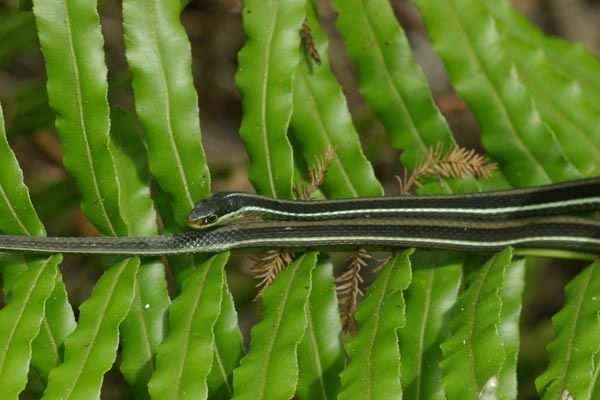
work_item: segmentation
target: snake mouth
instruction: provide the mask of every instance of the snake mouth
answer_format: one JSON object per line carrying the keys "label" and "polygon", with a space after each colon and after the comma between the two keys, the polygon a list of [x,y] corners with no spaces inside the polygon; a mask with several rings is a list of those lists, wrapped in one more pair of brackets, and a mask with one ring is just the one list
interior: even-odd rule
{"label": "snake mouth", "polygon": [[186,218],[187,225],[195,229],[205,229],[216,225],[219,219],[218,215],[214,214],[210,214],[206,216],[196,217],[191,214]]}

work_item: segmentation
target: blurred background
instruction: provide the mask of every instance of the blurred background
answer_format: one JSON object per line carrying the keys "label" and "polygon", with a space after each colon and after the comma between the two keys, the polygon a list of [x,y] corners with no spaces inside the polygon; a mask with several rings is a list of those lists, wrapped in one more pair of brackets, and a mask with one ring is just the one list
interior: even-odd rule
{"label": "blurred background", "polygon": [[[54,116],[47,103],[44,64],[37,40],[34,20],[31,12],[17,12],[17,1],[0,0],[0,101],[3,105],[7,135],[20,163],[35,206],[50,236],[94,236],[99,234],[80,211],[78,190],[62,166],[61,148],[54,129]],[[203,142],[212,177],[212,192],[227,190],[253,191],[246,177],[247,159],[238,132],[242,115],[241,98],[234,81],[237,67],[237,53],[245,41],[241,18],[242,0],[191,0],[180,16],[191,42],[195,83],[198,94]],[[546,365],[545,345],[553,336],[550,318],[564,304],[563,290],[565,283],[586,265],[578,262],[533,259],[529,262],[522,322],[522,337],[519,370],[521,383],[520,398],[535,398],[533,381]],[[394,176],[403,170],[398,160],[399,152],[392,148],[383,129],[358,93],[356,71],[346,57],[343,43],[335,28],[335,15],[327,1],[319,0],[321,19],[330,41],[329,56],[332,67],[343,88],[366,154],[389,195],[398,194],[398,188]],[[482,152],[477,124],[463,102],[454,93],[441,64],[431,48],[425,27],[415,6],[409,0],[390,0],[412,46],[414,56],[427,76],[438,107],[447,118],[459,144]],[[579,42],[596,55],[600,55],[600,0],[513,0],[514,6],[547,34]],[[131,79],[125,59],[121,17],[121,2],[114,0],[100,0],[99,10],[105,41],[106,62],[109,70],[109,101],[134,113]],[[247,256],[234,256],[228,270],[228,280],[240,313],[240,323],[246,336],[261,310],[252,300],[256,294],[255,282],[247,271],[251,263]],[[67,257],[61,268],[72,304],[75,308],[88,297],[102,269],[97,257]],[[127,398],[127,389],[114,368],[107,378],[102,398]],[[343,266],[346,256],[337,256],[337,261]]]}

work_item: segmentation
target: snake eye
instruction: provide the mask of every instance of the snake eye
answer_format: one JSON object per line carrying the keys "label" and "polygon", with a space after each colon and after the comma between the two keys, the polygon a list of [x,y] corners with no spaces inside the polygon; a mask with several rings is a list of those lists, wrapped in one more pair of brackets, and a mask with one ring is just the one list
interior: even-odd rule
{"label": "snake eye", "polygon": [[216,214],[211,214],[204,218],[204,224],[207,225],[211,225],[217,222],[218,218],[218,215]]}

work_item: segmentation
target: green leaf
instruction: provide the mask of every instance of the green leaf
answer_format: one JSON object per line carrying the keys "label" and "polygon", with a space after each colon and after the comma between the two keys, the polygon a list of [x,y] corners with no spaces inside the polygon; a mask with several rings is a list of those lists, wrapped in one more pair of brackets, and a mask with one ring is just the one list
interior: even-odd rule
{"label": "green leaf", "polygon": [[451,0],[443,2],[428,0],[417,0],[429,33],[434,49],[443,61],[455,90],[465,101],[481,127],[484,146],[512,184],[518,186],[548,183],[576,178],[580,175],[570,162],[565,158],[553,132],[544,124],[537,105],[518,74],[515,66],[503,46],[502,34],[492,15],[479,0]]}
{"label": "green leaf", "polygon": [[210,190],[209,175],[201,142],[198,102],[191,73],[191,50],[185,31],[179,19],[180,7],[179,1],[159,0],[151,2],[139,0],[125,0],[123,4],[123,20],[127,59],[133,78],[136,110],[147,136],[149,165],[153,175],[164,192],[168,194],[175,221],[180,226],[185,226],[185,217],[196,201],[208,196]]}
{"label": "green leaf", "polygon": [[[32,348],[27,350],[28,358],[31,353],[31,363],[45,380],[50,369],[60,361],[59,348],[67,334],[74,330],[74,319],[60,275],[56,271],[56,265],[59,261],[52,257],[47,260],[48,268],[40,277],[39,288],[33,288],[32,299],[49,298],[45,313],[42,302],[42,311],[39,311],[39,303],[33,301],[31,310],[25,310],[31,320],[36,315],[42,318],[37,328],[29,327],[30,331],[18,338]],[[13,152],[9,147],[5,136],[2,110],[0,106],[0,168],[3,172],[0,176],[0,230],[7,233],[26,235],[45,235],[45,230],[32,205],[27,188],[23,182],[23,176]],[[24,279],[31,280],[41,261],[31,260],[34,271],[30,271],[29,259],[16,255],[5,254],[2,258],[2,274],[5,293],[9,299],[8,303],[12,305],[12,290],[15,285],[23,290]],[[52,294],[46,292],[49,276],[54,268],[55,281],[50,285],[50,290],[54,287]],[[36,329],[40,331],[40,335],[35,339]],[[13,377],[17,385],[19,378]],[[23,296],[16,295],[23,301]]]}
{"label": "green leaf", "polygon": [[357,67],[360,76],[359,87],[361,93],[384,126],[394,145],[404,150],[401,160],[407,168],[413,168],[429,148],[441,143],[447,148],[454,144],[448,125],[435,105],[426,79],[419,67],[412,58],[410,46],[405,35],[400,26],[389,1],[383,0],[333,0],[333,6],[338,13],[337,26],[344,40],[349,57]]}
{"label": "green leaf", "polygon": [[136,394],[136,399],[148,398],[148,383],[156,368],[154,359],[158,348],[167,332],[167,321],[166,314],[170,301],[166,288],[164,265],[158,261],[143,261],[136,276],[136,282],[133,299],[129,313],[120,327],[121,339],[121,350],[122,360],[120,366],[121,371],[127,381],[132,387]]}
{"label": "green leaf", "polygon": [[169,310],[170,331],[166,339],[159,347],[157,357],[157,368],[149,383],[149,391],[153,398],[206,398],[207,394],[206,378],[211,370],[214,338],[213,327],[220,312],[221,300],[224,278],[224,267],[230,253],[222,253],[211,258],[204,264],[195,269],[183,284],[182,291],[173,302]]}
{"label": "green leaf", "polygon": [[409,286],[411,279],[411,273],[409,256],[413,253],[414,249],[408,249],[392,258],[377,274],[375,281],[371,284],[356,314],[358,329],[358,334],[348,341],[346,346],[350,360],[349,364],[341,374],[342,390],[339,399],[386,399],[401,398],[402,392],[400,381],[400,356],[397,331],[405,325],[405,304],[402,292]]}
{"label": "green leaf", "polygon": [[48,78],[47,87],[50,104],[57,114],[56,124],[64,150],[64,164],[77,183],[82,196],[82,208],[87,216],[102,233],[113,236],[126,233],[126,228],[120,214],[119,194],[120,188],[116,176],[113,157],[108,147],[110,124],[107,96],[107,70],[104,60],[103,41],[95,2],[80,0],[61,0],[53,2],[35,0],[33,8],[41,46],[45,59]]}
{"label": "green leaf", "polygon": [[17,56],[25,51],[33,49],[37,43],[37,39],[34,21],[32,13],[28,12],[15,12],[5,7],[0,13],[0,42],[3,46],[0,46],[0,66],[4,66]]}
{"label": "green leaf", "polygon": [[309,253],[301,256],[277,276],[276,280],[263,292],[264,318],[252,328],[250,350],[242,360],[240,365],[234,372],[234,399],[288,399],[294,395],[298,379],[297,347],[303,336],[307,325],[305,310],[305,305],[311,290],[311,275],[317,260],[317,253]]}
{"label": "green leaf", "polygon": [[120,210],[127,228],[126,236],[153,236],[158,234],[157,218],[150,192],[150,177],[144,144],[136,131],[133,119],[123,110],[119,108],[112,108],[111,113],[112,125],[109,146],[114,159],[114,166],[117,178],[121,186],[120,197]]}
{"label": "green leaf", "polygon": [[565,154],[583,177],[592,173],[597,175],[597,161],[600,157],[600,129],[596,127],[600,121],[598,110],[591,106],[590,102],[600,102],[600,96],[590,99],[584,97],[584,93],[573,86],[573,78],[566,77],[556,70],[548,59],[545,53],[536,46],[519,39],[512,37],[504,41],[506,48],[515,60],[520,78],[534,99],[543,122],[547,124],[553,131]]}
{"label": "green leaf", "polygon": [[211,370],[207,378],[207,382],[209,393],[209,398],[216,399],[231,398],[233,395],[233,371],[238,366],[240,361],[244,354],[243,339],[238,323],[238,318],[232,297],[225,278],[223,282],[221,305],[221,310],[213,328],[214,336],[213,362]]}
{"label": "green leaf", "polygon": [[46,389],[44,393],[44,399],[91,399],[99,397],[104,373],[109,370],[116,357],[119,326],[128,313],[133,297],[135,278],[139,265],[139,258],[129,258],[107,270],[98,281],[91,296],[81,305],[78,324],[76,330],[65,340],[65,352],[64,363],[51,371]]}
{"label": "green leaf", "polygon": [[55,114],[50,108],[48,101],[48,97],[45,80],[40,79],[30,81],[22,84],[15,88],[8,96],[6,100],[6,114],[11,116],[7,123],[7,129],[8,137],[12,137],[21,134],[25,134],[53,126],[55,119]]}
{"label": "green leaf", "polygon": [[[144,259],[137,273],[133,302],[127,317],[120,326],[121,333],[122,359],[120,368],[124,376],[135,392],[137,398],[148,398],[148,382],[155,370],[154,357],[159,344],[163,341],[166,328],[166,312],[170,301],[167,290],[163,263],[155,259]],[[158,234],[156,215],[150,195],[150,180],[146,157],[145,149],[136,131],[132,120],[127,113],[120,109],[112,109],[111,114],[112,125],[110,147],[115,160],[115,166],[118,179],[121,185],[121,211],[128,229],[127,236],[154,236]]]}
{"label": "green leaf", "polygon": [[[556,36],[545,36],[541,30],[515,9],[509,1],[486,1],[486,5],[496,18],[507,24],[510,36],[519,38],[537,46],[539,51],[543,51],[553,66],[563,75],[570,78],[572,85],[586,94],[591,99],[596,98],[600,93],[600,84],[597,78],[597,74],[600,67],[600,59],[584,47],[581,43],[568,41]],[[600,104],[591,102],[591,105],[600,110]]]}
{"label": "green leaf", "polygon": [[32,358],[31,363],[38,373],[44,382],[46,382],[51,369],[63,362],[63,346],[65,339],[76,329],[76,323],[72,308],[68,300],[66,290],[60,274],[58,273],[55,280],[54,290],[46,301],[44,318],[41,325],[39,334],[32,343]]}
{"label": "green leaf", "polygon": [[400,374],[404,397],[408,399],[437,399],[441,400],[446,398],[441,385],[442,372],[439,366],[442,357],[442,353],[439,346],[448,336],[448,323],[450,319],[449,311],[455,304],[462,278],[462,256],[439,252],[421,252],[411,256],[412,270],[412,281],[405,293],[406,305],[406,325],[398,333],[402,361]]}
{"label": "green leaf", "polygon": [[502,307],[498,332],[502,340],[504,349],[506,354],[506,359],[499,374],[499,381],[500,385],[499,390],[505,398],[517,398],[517,363],[520,339],[519,336],[519,322],[521,314],[522,304],[522,298],[525,282],[525,259],[522,258],[514,260],[506,267],[504,279],[504,283],[500,290],[499,294],[502,300]]}
{"label": "green leaf", "polygon": [[[486,5],[495,18],[499,28],[503,35],[503,46],[515,65],[522,81],[538,106],[542,119],[554,132],[566,155],[582,175],[596,174],[596,161],[600,155],[600,132],[597,127],[600,120],[598,116],[600,100],[600,91],[594,89],[595,83],[588,81],[586,75],[573,70],[564,59],[566,54],[570,54],[569,61],[575,64],[585,66],[586,70],[600,71],[600,63],[596,57],[584,50],[580,49],[580,45],[545,36],[506,1],[486,1]],[[555,50],[558,45],[562,49],[559,55]]]}
{"label": "green leaf", "polygon": [[[293,109],[291,125],[296,141],[300,144],[305,161],[310,164],[314,163],[316,158],[322,158],[326,148],[331,145],[335,150],[336,156],[331,162],[321,188],[329,198],[345,198],[363,196],[382,196],[383,190],[374,173],[373,168],[362,152],[361,145],[341,88],[330,68],[327,53],[327,37],[319,25],[314,2],[308,1],[307,20],[311,30],[314,45],[321,56],[321,64],[317,65],[313,59],[305,51],[300,60],[294,80]],[[304,41],[301,46],[305,46]]]}
{"label": "green leaf", "polygon": [[502,314],[502,300],[500,296],[500,291],[504,284],[505,269],[510,265],[512,254],[511,248],[507,248],[491,258],[482,266],[471,272],[467,277],[467,289],[460,295],[456,304],[456,314],[450,325],[451,335],[441,346],[444,357],[441,363],[443,371],[442,384],[448,399],[476,399],[486,383],[492,378],[498,376],[506,359],[506,352],[503,346],[502,338],[498,332]]}
{"label": "green leaf", "polygon": [[17,7],[19,11],[30,11],[32,7],[32,1],[30,0],[17,0]]}
{"label": "green leaf", "polygon": [[[179,19],[180,6],[178,2],[162,0],[151,2],[136,0],[126,0],[123,4],[123,19],[127,60],[132,73],[137,113],[146,133],[148,145],[148,162],[153,175],[159,185],[156,198],[158,209],[167,231],[175,232],[185,225],[185,219],[194,202],[208,196],[210,192],[210,178],[200,140],[201,138],[197,95],[194,88],[191,72],[191,50],[185,31]],[[206,260],[205,256],[169,257],[169,263],[178,288],[194,270]]]}
{"label": "green leaf", "polygon": [[1,104],[0,106],[0,169],[2,172],[0,175],[0,230],[7,234],[36,235],[44,235],[45,231],[43,226],[36,214],[30,199],[28,190],[23,181],[23,175],[15,156],[8,144],[4,127],[4,119]]}
{"label": "green leaf", "polygon": [[44,307],[47,299],[53,290],[58,269],[57,265],[63,258],[59,255],[44,259],[39,259],[29,264],[29,268],[20,277],[13,287],[8,305],[0,311],[0,387],[2,391],[3,398],[18,398],[18,394],[24,389],[27,379],[31,354],[31,343],[38,334],[44,315]]}
{"label": "green leaf", "polygon": [[292,112],[292,100],[293,78],[299,59],[300,29],[305,13],[306,0],[246,0],[243,9],[244,30],[248,40],[238,55],[239,69],[235,79],[243,98],[243,116],[240,132],[250,159],[249,178],[258,193],[274,197],[292,198],[293,166],[293,156],[292,149],[286,135]]}
{"label": "green leaf", "polygon": [[311,293],[305,306],[305,310],[307,317],[307,325],[305,334],[298,347],[299,380],[296,395],[299,399],[335,399],[340,386],[339,375],[344,366],[345,358],[342,343],[342,329],[339,316],[333,271],[333,265],[328,257],[322,256],[319,260],[313,272]]}
{"label": "green leaf", "polygon": [[590,393],[589,398],[597,398],[600,394],[600,380],[599,382],[600,374],[600,352],[597,352],[594,357],[594,367],[595,367],[590,385],[590,389],[588,393]]}
{"label": "green leaf", "polygon": [[591,385],[595,371],[594,358],[600,349],[600,296],[600,262],[595,262],[574,278],[565,288],[566,296],[566,303],[563,309],[552,318],[556,336],[548,346],[549,364],[545,372],[536,379],[536,387],[542,399],[559,399],[565,390],[576,399],[594,398],[591,394],[593,389]]}

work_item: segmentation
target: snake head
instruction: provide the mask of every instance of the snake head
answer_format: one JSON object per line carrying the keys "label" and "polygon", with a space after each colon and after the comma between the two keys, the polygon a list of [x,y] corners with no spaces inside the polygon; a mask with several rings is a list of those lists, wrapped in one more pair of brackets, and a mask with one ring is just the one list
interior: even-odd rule
{"label": "snake head", "polygon": [[186,221],[189,226],[196,229],[203,229],[226,222],[230,218],[223,218],[231,214],[235,211],[233,202],[228,198],[233,192],[221,192],[197,203],[187,217]]}

